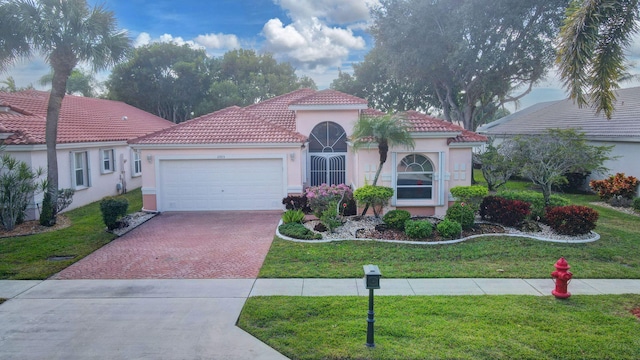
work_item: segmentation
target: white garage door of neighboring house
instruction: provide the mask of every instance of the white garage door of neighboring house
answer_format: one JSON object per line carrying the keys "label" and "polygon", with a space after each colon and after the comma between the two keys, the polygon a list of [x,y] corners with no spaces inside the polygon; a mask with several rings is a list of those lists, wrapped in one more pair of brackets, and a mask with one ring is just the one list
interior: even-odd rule
{"label": "white garage door of neighboring house", "polygon": [[282,209],[283,187],[283,159],[230,159],[220,160],[190,159],[182,160],[161,160],[159,164],[159,183],[157,189],[160,202],[159,211],[239,210],[267,210]]}

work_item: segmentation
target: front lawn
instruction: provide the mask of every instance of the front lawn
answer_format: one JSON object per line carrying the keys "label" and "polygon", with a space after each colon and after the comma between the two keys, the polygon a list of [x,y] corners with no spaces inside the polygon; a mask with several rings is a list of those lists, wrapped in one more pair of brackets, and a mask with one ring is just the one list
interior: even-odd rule
{"label": "front lawn", "polygon": [[574,296],[563,302],[552,297],[516,296],[471,296],[395,297],[380,296],[375,298],[375,349],[365,347],[366,337],[367,297],[254,297],[247,300],[238,323],[242,328],[291,359],[640,359],[640,322],[630,311],[640,305],[640,295]]}
{"label": "front lawn", "polygon": [[[0,279],[22,280],[27,279],[46,279],[103,246],[115,238],[115,235],[106,232],[99,207],[99,201],[86,206],[66,212],[72,224],[67,228],[55,231],[33,235],[0,239]],[[137,189],[124,195],[129,201],[129,213],[139,211],[142,207],[142,199],[141,190]],[[62,256],[74,256],[71,260],[53,261],[47,259]]]}
{"label": "front lawn", "polygon": [[[488,237],[475,239],[453,245],[412,245],[359,241],[338,242],[317,244],[295,243],[276,238],[258,276],[265,278],[357,278],[362,276],[362,265],[372,263],[378,265],[384,277],[393,278],[452,278],[456,277],[487,278],[548,278],[555,262],[562,256],[566,257],[576,278],[640,278],[640,217],[626,214],[611,209],[595,206],[600,214],[596,231],[602,238],[594,243],[580,244],[556,244],[529,239],[504,237]],[[598,200],[597,196],[579,195],[564,195],[576,204],[587,205]]]}

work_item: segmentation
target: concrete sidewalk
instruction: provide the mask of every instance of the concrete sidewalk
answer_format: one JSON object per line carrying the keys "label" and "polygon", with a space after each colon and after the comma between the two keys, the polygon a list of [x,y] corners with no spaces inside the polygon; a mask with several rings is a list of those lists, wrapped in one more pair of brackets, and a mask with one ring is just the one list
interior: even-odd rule
{"label": "concrete sidewalk", "polygon": [[[280,354],[235,325],[247,297],[268,295],[319,296],[337,295],[352,296],[364,296],[368,294],[361,279],[224,279],[180,280],[90,280],[0,281],[0,298],[11,299],[0,306],[0,359],[287,359]],[[551,279],[383,279],[375,295],[483,295],[516,294],[542,296],[549,295],[554,286]],[[575,295],[640,293],[640,280],[576,279],[569,284],[569,291]]]}

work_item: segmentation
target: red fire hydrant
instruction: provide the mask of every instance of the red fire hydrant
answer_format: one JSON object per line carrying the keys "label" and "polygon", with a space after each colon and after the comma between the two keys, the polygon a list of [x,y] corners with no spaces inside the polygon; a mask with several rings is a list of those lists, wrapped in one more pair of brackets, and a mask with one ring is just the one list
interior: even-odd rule
{"label": "red fire hydrant", "polygon": [[568,270],[570,267],[564,257],[561,257],[555,264],[556,271],[552,272],[551,275],[555,283],[555,289],[551,292],[556,298],[563,299],[569,298],[571,295],[567,290],[568,284],[572,278],[573,274]]}

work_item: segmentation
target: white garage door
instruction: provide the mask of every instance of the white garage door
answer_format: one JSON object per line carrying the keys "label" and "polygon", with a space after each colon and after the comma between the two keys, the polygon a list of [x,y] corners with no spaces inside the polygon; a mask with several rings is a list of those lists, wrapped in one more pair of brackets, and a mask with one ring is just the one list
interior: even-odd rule
{"label": "white garage door", "polygon": [[157,189],[159,200],[159,211],[235,210],[265,210],[282,209],[283,187],[283,159],[232,159],[218,160],[189,159],[189,160],[160,160],[159,183]]}

